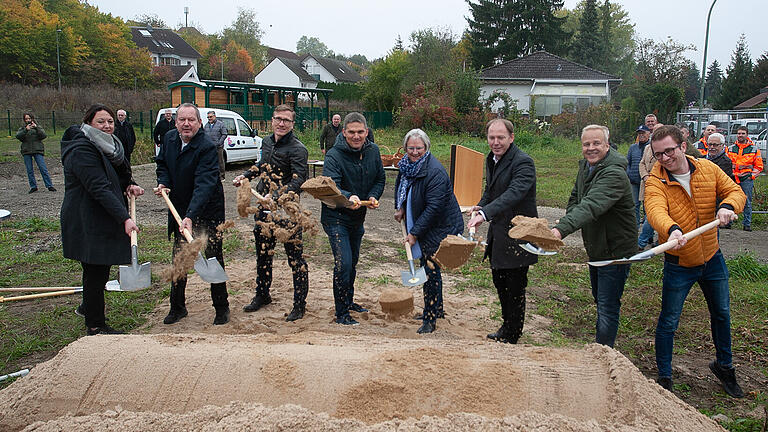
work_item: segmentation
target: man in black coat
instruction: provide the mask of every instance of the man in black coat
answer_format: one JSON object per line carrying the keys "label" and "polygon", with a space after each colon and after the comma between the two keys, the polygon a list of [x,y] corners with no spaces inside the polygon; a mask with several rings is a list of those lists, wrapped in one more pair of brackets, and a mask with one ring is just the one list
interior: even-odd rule
{"label": "man in black coat", "polygon": [[477,226],[486,221],[490,222],[485,256],[490,259],[493,281],[498,293],[502,311],[503,324],[496,332],[488,335],[490,339],[508,343],[517,343],[523,329],[525,310],[525,291],[529,266],[537,262],[537,257],[519,248],[520,241],[510,238],[507,233],[511,227],[511,219],[517,215],[537,217],[536,196],[536,177],[533,159],[514,144],[514,128],[512,123],[505,119],[493,119],[486,126],[487,139],[491,151],[486,158],[486,187],[480,202],[471,209],[478,212],[468,223],[469,228]]}
{"label": "man in black coat", "polygon": [[[262,157],[256,166],[258,170],[248,170],[234,179],[233,184],[238,187],[244,178],[252,179],[264,173],[279,176],[279,187],[285,187],[285,193],[290,192],[301,193],[301,186],[307,177],[307,169],[308,151],[293,133],[295,113],[289,105],[278,105],[274,111],[272,121],[274,133],[262,140]],[[264,232],[259,222],[269,222],[270,209],[264,207],[254,216],[256,223],[254,233],[257,255],[257,281],[256,293],[251,302],[242,309],[246,312],[255,312],[272,301],[269,291],[272,280],[272,270],[274,249],[276,245],[275,237]],[[285,321],[294,321],[300,319],[304,316],[308,291],[308,268],[303,256],[302,232],[301,227],[284,245],[286,254],[293,274],[294,292],[293,307]],[[279,197],[270,195],[269,186],[261,180],[256,187],[257,191],[273,202]],[[295,228],[285,223],[284,228]]]}
{"label": "man in black coat", "polygon": [[339,114],[334,114],[332,117],[332,121],[324,126],[319,139],[320,141],[320,148],[323,154],[328,150],[334,146],[336,138],[341,131],[341,118]]}
{"label": "man in black coat", "polygon": [[170,109],[166,109],[164,113],[164,117],[158,122],[154,129],[153,134],[154,141],[158,146],[163,143],[163,138],[167,132],[176,128],[175,121],[173,118],[173,114]]}
{"label": "man in black coat", "polygon": [[[217,232],[217,226],[225,221],[223,188],[219,178],[218,156],[215,145],[201,128],[202,122],[198,109],[193,104],[182,104],[177,111],[176,130],[166,134],[160,151],[156,158],[158,185],[154,193],[159,196],[161,188],[170,188],[169,198],[182,218],[182,227],[178,226],[170,211],[168,222],[169,237],[174,234],[173,256],[179,251],[183,239],[181,229],[206,233],[208,240],[205,252],[206,257],[214,256],[224,268],[221,236]],[[186,276],[172,283],[170,297],[170,311],[164,320],[164,324],[172,324],[186,316],[185,298]],[[211,284],[211,295],[216,314],[213,324],[226,324],[229,320],[229,307],[226,283]]]}
{"label": "man in black coat", "polygon": [[127,114],[125,110],[119,109],[116,114],[118,120],[114,126],[114,133],[120,140],[123,145],[126,160],[127,159],[130,164],[131,155],[135,147],[136,137],[134,129],[131,123],[127,119]]}

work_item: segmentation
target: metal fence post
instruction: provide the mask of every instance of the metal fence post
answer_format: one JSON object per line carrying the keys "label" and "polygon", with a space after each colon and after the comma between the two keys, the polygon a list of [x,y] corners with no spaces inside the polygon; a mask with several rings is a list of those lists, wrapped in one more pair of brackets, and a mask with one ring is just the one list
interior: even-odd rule
{"label": "metal fence post", "polygon": [[52,113],[52,124],[53,134],[56,134],[56,123],[55,110],[53,110]]}
{"label": "metal fence post", "polygon": [[12,136],[11,116],[11,114],[10,109],[8,109],[7,112],[8,130],[8,135],[9,137]]}
{"label": "metal fence post", "polygon": [[140,111],[139,114],[140,130],[142,134],[144,131],[143,115],[143,111]]}

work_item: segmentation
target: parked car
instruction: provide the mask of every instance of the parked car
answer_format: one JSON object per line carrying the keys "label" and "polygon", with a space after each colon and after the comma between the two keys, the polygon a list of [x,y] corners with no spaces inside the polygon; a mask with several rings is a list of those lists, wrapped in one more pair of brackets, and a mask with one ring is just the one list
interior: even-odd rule
{"label": "parked car", "polygon": [[730,130],[727,136],[727,139],[729,143],[735,142],[737,135],[738,127],[746,126],[749,138],[754,141],[760,133],[768,127],[768,123],[765,119],[757,118],[752,119],[748,119],[732,120],[730,123]]}
{"label": "parked car", "polygon": [[754,140],[753,138],[753,143],[757,146],[760,151],[760,154],[765,163],[766,158],[766,154],[768,145],[768,129],[764,129]]}
{"label": "parked car", "polygon": [[[198,107],[203,124],[207,123],[206,114],[210,111],[214,111],[218,121],[222,121],[229,132],[224,144],[225,152],[225,163],[246,161],[251,162],[257,162],[261,157],[262,139],[257,134],[237,112],[221,109]],[[164,108],[158,111],[155,125],[168,109],[172,111],[175,120],[176,108]],[[160,146],[156,144],[155,149],[155,155],[159,154]]]}

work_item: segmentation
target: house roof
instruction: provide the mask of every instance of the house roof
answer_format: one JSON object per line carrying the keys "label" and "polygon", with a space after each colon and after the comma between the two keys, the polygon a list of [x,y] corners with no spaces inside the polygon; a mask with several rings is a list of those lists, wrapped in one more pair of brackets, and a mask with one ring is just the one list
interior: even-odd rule
{"label": "house roof", "polygon": [[151,27],[130,27],[133,41],[139,48],[147,48],[151,53],[164,54],[174,54],[180,57],[193,58],[202,58],[201,54],[186,42],[176,33],[172,30],[168,29],[158,29]]}
{"label": "house roof", "polygon": [[345,61],[315,56],[311,54],[308,54],[301,59],[301,63],[304,63],[308,57],[312,57],[324,68],[337,79],[336,80],[340,82],[348,82],[353,83],[362,81],[362,76],[348,65]]}
{"label": "house roof", "polygon": [[279,57],[275,59],[280,61],[284,64],[302,81],[314,82],[318,82],[318,80],[309,75],[303,67],[301,63],[298,59],[284,58]]}
{"label": "house roof", "polygon": [[756,106],[765,102],[768,100],[768,85],[760,90],[760,93],[745,101],[735,106],[734,109],[745,109],[752,108]]}
{"label": "house roof", "polygon": [[614,76],[563,58],[544,51],[538,51],[527,56],[521,57],[481,70],[481,78],[489,80],[523,80],[546,79],[569,80],[621,80]]}
{"label": "house roof", "polygon": [[282,58],[289,59],[300,60],[300,56],[293,52],[285,50],[275,48],[271,47],[267,47],[267,58],[269,63],[275,58]]}
{"label": "house roof", "polygon": [[171,72],[174,81],[178,81],[188,72],[190,68],[194,68],[194,65],[172,65],[168,66]]}

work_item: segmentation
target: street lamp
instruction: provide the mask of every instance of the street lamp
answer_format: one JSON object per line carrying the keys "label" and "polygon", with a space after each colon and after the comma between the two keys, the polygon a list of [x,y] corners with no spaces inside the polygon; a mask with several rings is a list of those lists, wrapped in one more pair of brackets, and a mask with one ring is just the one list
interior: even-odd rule
{"label": "street lamp", "polygon": [[221,81],[224,81],[224,55],[226,52],[226,50],[222,50],[220,55],[221,67]]}
{"label": "street lamp", "polygon": [[697,117],[698,120],[697,125],[697,137],[701,132],[701,118],[704,106],[705,75],[707,66],[707,58],[708,38],[711,14],[715,4],[717,0],[713,0],[713,1],[709,10],[707,21],[704,50],[702,73],[700,87],[699,114]]}
{"label": "street lamp", "polygon": [[58,86],[58,91],[61,92],[61,80],[60,59],[59,38],[59,36],[62,31],[62,30],[57,28],[56,32],[56,36],[57,58],[57,64]]}

